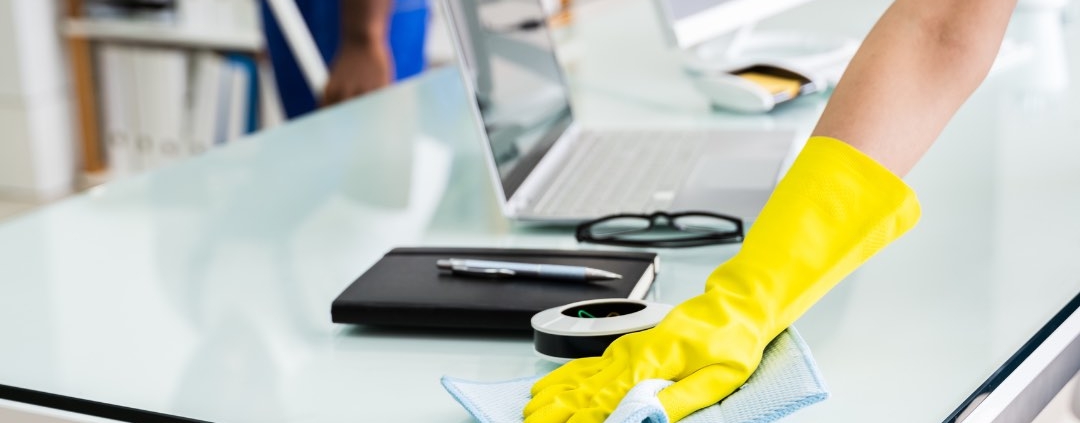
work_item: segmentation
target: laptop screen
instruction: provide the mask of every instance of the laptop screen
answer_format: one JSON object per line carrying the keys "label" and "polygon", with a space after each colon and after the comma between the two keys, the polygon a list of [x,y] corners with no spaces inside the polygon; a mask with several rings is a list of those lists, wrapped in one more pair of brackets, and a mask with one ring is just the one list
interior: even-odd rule
{"label": "laptop screen", "polygon": [[503,0],[448,0],[449,12],[457,37],[459,55],[464,62],[471,83],[506,199],[510,198],[543,156],[569,125],[572,119],[567,91],[554,51],[544,12],[539,1]]}

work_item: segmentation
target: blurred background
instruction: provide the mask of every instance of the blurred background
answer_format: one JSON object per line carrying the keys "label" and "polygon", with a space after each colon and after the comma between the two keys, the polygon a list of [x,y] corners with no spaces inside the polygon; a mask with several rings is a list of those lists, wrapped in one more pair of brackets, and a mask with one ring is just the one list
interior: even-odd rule
{"label": "blurred background", "polygon": [[[273,127],[288,119],[281,95],[290,91],[276,87],[267,34],[280,36],[280,29],[266,29],[262,22],[271,12],[265,0],[0,0],[0,159],[0,220],[110,180],[140,174],[202,153],[252,133]],[[422,56],[407,77],[453,62],[453,53],[437,1],[396,1],[396,8],[423,8],[428,23]],[[305,2],[317,13],[322,5],[336,2],[318,0]],[[561,0],[545,0],[554,8]]]}

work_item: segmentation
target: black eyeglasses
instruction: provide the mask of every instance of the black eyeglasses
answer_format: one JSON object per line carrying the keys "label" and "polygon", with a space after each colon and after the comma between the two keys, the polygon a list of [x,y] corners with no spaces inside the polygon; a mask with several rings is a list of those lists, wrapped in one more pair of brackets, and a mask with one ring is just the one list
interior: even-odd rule
{"label": "black eyeglasses", "polygon": [[661,212],[650,214],[621,214],[604,217],[583,223],[577,227],[576,237],[579,242],[585,242],[620,246],[677,248],[741,242],[744,237],[742,220],[735,217],[705,212],[686,212],[672,214]]}

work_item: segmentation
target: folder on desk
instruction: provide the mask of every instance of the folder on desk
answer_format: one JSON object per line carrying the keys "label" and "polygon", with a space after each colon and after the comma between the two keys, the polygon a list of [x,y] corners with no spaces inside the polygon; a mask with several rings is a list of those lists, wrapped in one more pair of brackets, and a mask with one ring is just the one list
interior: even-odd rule
{"label": "folder on desk", "polygon": [[[332,320],[336,323],[412,327],[528,330],[532,315],[545,309],[585,300],[607,298],[643,299],[651,286],[657,271],[656,253],[629,252],[517,249],[422,248],[397,248],[388,253],[340,294],[331,307]],[[440,271],[436,265],[437,260],[449,258],[490,260],[582,266],[615,272],[624,276],[621,280],[597,282],[577,282],[520,278],[495,278],[466,276]]]}

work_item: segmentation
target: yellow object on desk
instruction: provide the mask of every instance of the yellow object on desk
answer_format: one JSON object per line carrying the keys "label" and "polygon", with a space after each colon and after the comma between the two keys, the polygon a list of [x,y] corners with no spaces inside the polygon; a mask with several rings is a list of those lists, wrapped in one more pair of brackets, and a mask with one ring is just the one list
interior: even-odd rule
{"label": "yellow object on desk", "polygon": [[764,88],[773,95],[777,103],[782,102],[797,97],[800,93],[803,85],[802,81],[795,79],[755,72],[745,72],[736,74],[737,76],[750,81]]}

